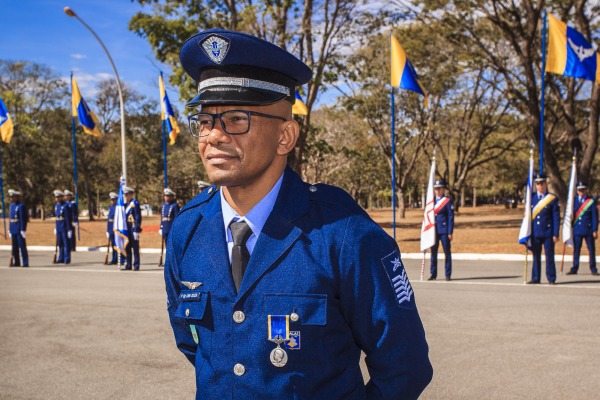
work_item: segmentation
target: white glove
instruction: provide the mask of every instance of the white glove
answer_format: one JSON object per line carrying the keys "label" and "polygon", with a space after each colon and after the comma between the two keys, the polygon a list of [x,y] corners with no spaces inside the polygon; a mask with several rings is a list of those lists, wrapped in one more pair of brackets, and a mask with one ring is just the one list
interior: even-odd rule
{"label": "white glove", "polygon": [[67,233],[67,235],[69,239],[72,238],[72,232],[70,229]]}
{"label": "white glove", "polygon": [[106,232],[106,237],[109,238],[110,238],[110,236],[109,232]]}
{"label": "white glove", "polygon": [[79,222],[73,222],[73,226],[77,228],[79,224],[77,223]]}
{"label": "white glove", "polygon": [[139,233],[137,232],[133,232],[133,236],[134,240],[139,241]]}
{"label": "white glove", "polygon": [[24,231],[22,231],[20,232],[23,239],[26,239],[26,232]]}
{"label": "white glove", "polygon": [[162,229],[158,229],[160,230],[158,232],[161,237],[163,236]]}
{"label": "white glove", "polygon": [[9,231],[9,238],[12,238],[12,235]]}
{"label": "white glove", "polygon": [[54,230],[54,234],[56,237],[57,232],[56,227]]}

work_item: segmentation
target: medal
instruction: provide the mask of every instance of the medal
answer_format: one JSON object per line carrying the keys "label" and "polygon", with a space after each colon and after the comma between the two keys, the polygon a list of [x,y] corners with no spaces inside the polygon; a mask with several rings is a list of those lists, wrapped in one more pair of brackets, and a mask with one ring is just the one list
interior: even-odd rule
{"label": "medal", "polygon": [[270,354],[270,360],[273,365],[277,367],[282,367],[286,365],[288,360],[287,354],[283,348],[281,348],[281,344],[289,341],[289,315],[268,315],[268,340],[273,342],[278,346],[272,350]]}

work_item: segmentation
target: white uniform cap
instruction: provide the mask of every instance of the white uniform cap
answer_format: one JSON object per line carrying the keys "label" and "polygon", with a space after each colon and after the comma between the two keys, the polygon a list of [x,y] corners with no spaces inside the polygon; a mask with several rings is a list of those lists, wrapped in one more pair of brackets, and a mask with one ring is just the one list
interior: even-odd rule
{"label": "white uniform cap", "polygon": [[175,196],[175,192],[169,188],[165,188],[163,192],[164,192],[164,195],[169,196]]}
{"label": "white uniform cap", "polygon": [[118,194],[114,192],[110,192],[109,195],[110,199],[116,199],[118,198]]}
{"label": "white uniform cap", "polygon": [[12,189],[9,189],[8,194],[9,192],[9,197],[12,196],[20,196],[21,194],[20,192]]}
{"label": "white uniform cap", "polygon": [[58,190],[54,190],[54,195],[55,197],[64,196],[64,193],[62,191]]}
{"label": "white uniform cap", "polygon": [[125,194],[130,193],[134,193],[135,191],[136,190],[132,188],[127,186],[123,186],[123,193]]}
{"label": "white uniform cap", "polygon": [[201,188],[212,186],[210,184],[201,180],[200,179],[197,183],[200,189]]}
{"label": "white uniform cap", "polygon": [[65,196],[67,195],[71,195],[72,197],[73,193],[74,192],[72,192],[67,189],[66,188],[63,192]]}

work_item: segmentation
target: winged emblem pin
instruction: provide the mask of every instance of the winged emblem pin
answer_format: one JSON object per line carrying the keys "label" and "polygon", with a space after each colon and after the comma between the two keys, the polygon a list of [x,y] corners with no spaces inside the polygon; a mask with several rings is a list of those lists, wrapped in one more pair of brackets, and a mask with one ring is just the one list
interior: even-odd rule
{"label": "winged emblem pin", "polygon": [[182,281],[180,282],[191,290],[194,290],[203,284],[200,282],[194,282]]}

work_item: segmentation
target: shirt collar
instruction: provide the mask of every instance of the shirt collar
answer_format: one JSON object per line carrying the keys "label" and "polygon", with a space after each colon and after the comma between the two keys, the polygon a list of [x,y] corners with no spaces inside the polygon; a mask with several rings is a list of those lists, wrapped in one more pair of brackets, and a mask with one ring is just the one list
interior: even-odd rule
{"label": "shirt collar", "polygon": [[270,191],[244,216],[240,216],[228,203],[225,198],[222,190],[220,190],[221,209],[222,209],[225,232],[227,233],[228,241],[232,241],[228,227],[233,220],[243,220],[247,222],[255,236],[259,236],[275,204],[283,179],[283,172],[281,176]]}

